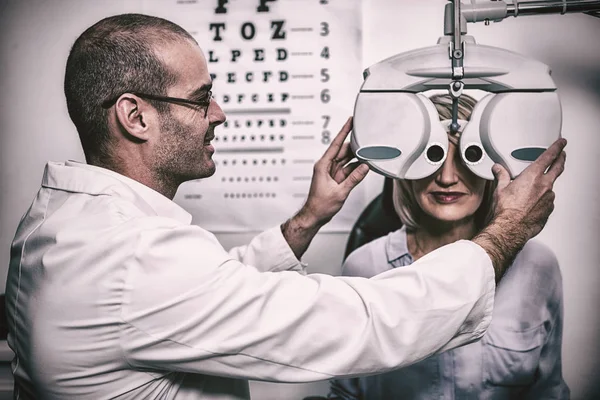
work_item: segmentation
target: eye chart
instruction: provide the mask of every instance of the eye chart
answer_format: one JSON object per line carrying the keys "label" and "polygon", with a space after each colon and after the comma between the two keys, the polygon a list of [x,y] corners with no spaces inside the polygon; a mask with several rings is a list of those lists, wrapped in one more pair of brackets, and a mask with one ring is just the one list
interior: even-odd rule
{"label": "eye chart", "polygon": [[[179,188],[175,201],[194,215],[194,222],[213,232],[240,232],[261,230],[280,224],[297,212],[305,201],[309,190],[314,163],[320,158],[353,110],[354,102],[362,81],[361,52],[361,0],[144,0],[143,13],[159,16],[177,23],[193,35],[204,51],[213,82],[213,95],[227,116],[227,121],[215,129],[216,137],[213,143],[216,151],[213,157],[217,167],[215,175],[206,179],[189,182]],[[341,211],[322,231],[336,232],[349,231],[366,203],[365,190],[360,185],[353,192]]]}

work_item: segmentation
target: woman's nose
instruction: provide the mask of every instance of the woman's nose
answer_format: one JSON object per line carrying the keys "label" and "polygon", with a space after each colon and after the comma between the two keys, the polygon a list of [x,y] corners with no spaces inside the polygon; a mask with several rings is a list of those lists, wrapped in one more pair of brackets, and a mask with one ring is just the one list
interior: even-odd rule
{"label": "woman's nose", "polygon": [[436,176],[436,182],[441,186],[445,186],[445,187],[453,185],[458,182],[458,168],[456,158],[456,149],[454,145],[450,144],[448,149],[448,153],[446,159],[438,172]]}

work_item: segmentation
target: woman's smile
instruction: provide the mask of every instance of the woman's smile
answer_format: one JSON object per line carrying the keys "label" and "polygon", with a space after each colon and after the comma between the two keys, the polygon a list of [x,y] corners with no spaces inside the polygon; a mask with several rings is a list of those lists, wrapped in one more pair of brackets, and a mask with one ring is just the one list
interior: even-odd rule
{"label": "woman's smile", "polygon": [[464,196],[466,196],[466,193],[454,191],[435,191],[430,193],[431,197],[433,198],[435,202],[442,204],[449,204],[454,203],[461,199]]}

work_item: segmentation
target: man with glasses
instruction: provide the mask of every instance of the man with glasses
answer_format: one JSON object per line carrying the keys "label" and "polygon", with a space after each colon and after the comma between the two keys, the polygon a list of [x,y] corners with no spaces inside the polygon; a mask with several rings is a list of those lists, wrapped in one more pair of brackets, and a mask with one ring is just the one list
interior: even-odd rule
{"label": "man with glasses", "polygon": [[338,212],[351,190],[365,177],[368,167],[349,162],[353,156],[345,139],[351,128],[350,119],[315,166],[308,199],[300,211],[286,222],[257,236],[249,245],[226,252],[210,232],[190,224],[191,216],[172,201],[179,185],[187,180],[207,178],[215,172],[212,141],[215,129],[226,117],[211,95],[212,84],[204,55],[195,40],[181,27],[160,18],[131,14],[108,17],[86,30],[74,43],[67,62],[65,88],[68,110],[80,136],[87,163],[48,163],[38,195],[22,220],[13,241],[6,294],[10,345],[16,354],[13,363],[16,398],[139,399],[248,399],[248,379],[287,382],[302,382],[380,372],[399,367],[480,338],[490,323],[495,284],[523,244],[541,230],[553,208],[552,185],[565,166],[564,141],[559,141],[512,183],[506,171],[498,167],[497,214],[494,222],[472,241],[461,241],[433,252],[409,267],[390,271],[371,279],[307,275],[300,259],[317,231]]}

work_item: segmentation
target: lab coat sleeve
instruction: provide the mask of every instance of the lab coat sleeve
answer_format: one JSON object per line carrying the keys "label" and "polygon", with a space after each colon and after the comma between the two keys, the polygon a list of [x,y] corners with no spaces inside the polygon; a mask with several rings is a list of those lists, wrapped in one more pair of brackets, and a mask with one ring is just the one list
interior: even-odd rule
{"label": "lab coat sleeve", "polygon": [[253,238],[251,242],[247,245],[232,248],[228,253],[232,258],[239,261],[244,264],[253,266],[261,271],[295,271],[304,274],[306,273],[306,264],[297,259],[283,235],[280,226],[277,226],[265,231]]}
{"label": "lab coat sleeve", "polygon": [[[388,239],[387,237],[381,237],[362,246],[355,250],[347,257],[342,266],[342,275],[347,276],[360,276],[369,278],[392,268],[387,259],[385,245]],[[353,378],[339,379],[331,379],[329,398],[343,400],[359,400],[365,398],[358,377]]]}
{"label": "lab coat sleeve", "polygon": [[490,323],[495,289],[494,273],[489,257],[481,247],[469,241],[460,241],[428,254],[411,266],[392,270],[369,279],[357,277],[336,277],[320,274],[303,275],[293,272],[262,272],[232,259],[214,239],[191,227],[174,229],[153,230],[142,235],[130,265],[123,295],[121,340],[124,357],[132,368],[182,371],[238,378],[283,382],[303,382],[387,371],[418,361],[436,352],[470,342],[482,336]]}

